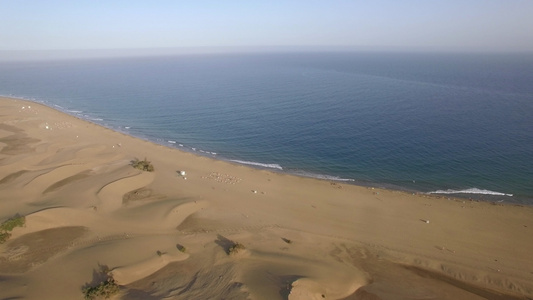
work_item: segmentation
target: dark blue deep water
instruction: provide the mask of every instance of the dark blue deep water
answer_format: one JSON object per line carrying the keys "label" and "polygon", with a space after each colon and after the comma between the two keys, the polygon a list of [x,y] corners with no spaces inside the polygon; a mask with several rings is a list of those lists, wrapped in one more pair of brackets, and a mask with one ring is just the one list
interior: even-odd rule
{"label": "dark blue deep water", "polygon": [[228,160],[235,160],[290,173],[350,181],[361,184],[427,192],[453,193],[462,196],[475,196],[494,201],[533,204],[533,55],[520,54],[304,53],[184,55],[168,57],[10,62],[0,62],[0,94],[34,100],[117,130],[162,144]]}

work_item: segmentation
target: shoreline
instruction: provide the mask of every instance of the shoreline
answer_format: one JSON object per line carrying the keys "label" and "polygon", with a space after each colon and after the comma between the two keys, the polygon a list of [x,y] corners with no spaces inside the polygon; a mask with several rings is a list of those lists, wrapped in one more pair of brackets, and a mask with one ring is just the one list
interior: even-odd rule
{"label": "shoreline", "polygon": [[[347,184],[363,187],[384,189],[414,194],[438,197],[451,198],[456,198],[462,200],[467,200],[482,201],[495,204],[500,204],[533,206],[533,198],[527,197],[523,197],[491,190],[474,187],[452,190],[453,192],[449,193],[450,189],[440,189],[428,191],[424,191],[410,186],[404,186],[392,183],[380,182],[375,182],[361,179],[343,178],[336,175],[330,175],[310,172],[303,170],[287,170],[280,165],[275,163],[267,163],[251,161],[243,161],[236,158],[223,157],[216,153],[190,146],[179,144],[176,141],[164,139],[157,140],[135,135],[121,129],[99,123],[103,119],[91,119],[88,115],[81,116],[76,113],[80,111],[72,111],[58,105],[34,99],[28,99],[11,96],[0,96],[10,99],[26,101],[42,105],[73,117],[83,121],[139,139],[165,147],[192,154],[239,165],[245,166],[259,170],[263,170],[301,177]],[[439,191],[444,191],[447,193],[435,193]],[[464,193],[459,193],[462,191],[468,191]],[[470,191],[478,190],[474,192]]]}
{"label": "shoreline", "polygon": [[[533,263],[530,258],[533,248],[533,207],[505,203],[497,204],[453,197],[417,194],[303,177],[253,168],[202,156],[137,138],[76,117],[36,102],[0,97],[0,219],[3,223],[17,214],[25,216],[26,225],[12,229],[8,241],[0,245],[0,289],[3,297],[82,298],[81,286],[94,284],[101,266],[106,266],[120,286],[120,293],[113,299],[133,299],[152,296],[174,299],[222,297],[233,299],[380,299],[415,298],[471,299],[525,299],[533,297]],[[155,172],[144,172],[131,167],[131,160],[145,157],[153,163]],[[244,249],[234,256],[231,247],[241,243]]]}

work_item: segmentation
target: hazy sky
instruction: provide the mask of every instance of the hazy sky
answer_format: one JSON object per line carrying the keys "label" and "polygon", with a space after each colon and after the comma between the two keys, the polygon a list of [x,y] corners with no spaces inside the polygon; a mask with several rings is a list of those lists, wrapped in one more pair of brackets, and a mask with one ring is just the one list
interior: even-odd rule
{"label": "hazy sky", "polygon": [[342,46],[384,49],[442,50],[533,51],[533,0],[389,0],[342,1],[330,0],[267,0],[263,1],[243,0],[138,1],[98,0],[85,1],[35,0],[1,0],[0,11],[2,18],[0,34],[0,50],[100,49],[186,47],[293,46]]}

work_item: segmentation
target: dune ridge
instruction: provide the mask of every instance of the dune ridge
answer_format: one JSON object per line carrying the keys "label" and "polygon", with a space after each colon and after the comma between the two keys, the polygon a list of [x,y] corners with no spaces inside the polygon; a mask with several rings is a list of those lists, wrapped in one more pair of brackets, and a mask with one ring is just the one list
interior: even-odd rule
{"label": "dune ridge", "polygon": [[[18,214],[25,216],[25,226],[12,229],[10,238],[0,246],[0,299],[83,299],[82,287],[97,284],[103,277],[101,270],[108,270],[120,286],[120,291],[113,299],[460,299],[533,299],[533,207],[506,205],[356,186],[343,183],[288,175],[198,156],[131,137],[70,116],[39,104],[18,99],[0,98],[0,223]],[[144,156],[154,164],[155,172],[145,172],[131,167],[130,161]],[[238,244],[242,247],[237,252],[230,249]]]}

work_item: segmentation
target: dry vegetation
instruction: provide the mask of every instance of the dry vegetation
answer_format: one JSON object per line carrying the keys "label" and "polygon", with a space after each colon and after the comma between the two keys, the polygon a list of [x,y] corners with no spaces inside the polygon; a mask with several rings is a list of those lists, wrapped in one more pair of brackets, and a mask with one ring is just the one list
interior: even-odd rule
{"label": "dry vegetation", "polygon": [[146,158],[143,160],[139,160],[138,158],[134,158],[130,163],[132,167],[139,169],[143,171],[153,172],[155,170],[153,165],[152,165],[150,161],[149,162]]}
{"label": "dry vegetation", "polygon": [[0,244],[6,242],[11,236],[10,230],[11,231],[16,227],[20,227],[24,226],[25,222],[25,218],[24,216],[16,215],[16,216],[4,222],[0,225]]}
{"label": "dry vegetation", "polygon": [[84,296],[85,299],[89,300],[101,298],[108,299],[113,295],[119,292],[120,289],[118,285],[111,276],[107,281],[102,282],[98,285],[93,287],[89,287],[83,290]]}
{"label": "dry vegetation", "polygon": [[186,251],[186,248],[182,245],[181,244],[177,244],[176,246],[179,251],[183,253],[187,252]]}
{"label": "dry vegetation", "polygon": [[234,243],[234,245],[229,248],[228,253],[230,255],[235,255],[239,253],[240,252],[245,249],[245,246],[243,244],[236,242],[238,243]]}
{"label": "dry vegetation", "polygon": [[95,284],[88,285],[82,289],[84,295],[84,299],[88,300],[99,299],[107,299],[116,294],[120,291],[120,288],[113,277],[109,272],[108,268],[104,266],[100,266],[100,273],[96,275],[101,276],[100,281]]}

